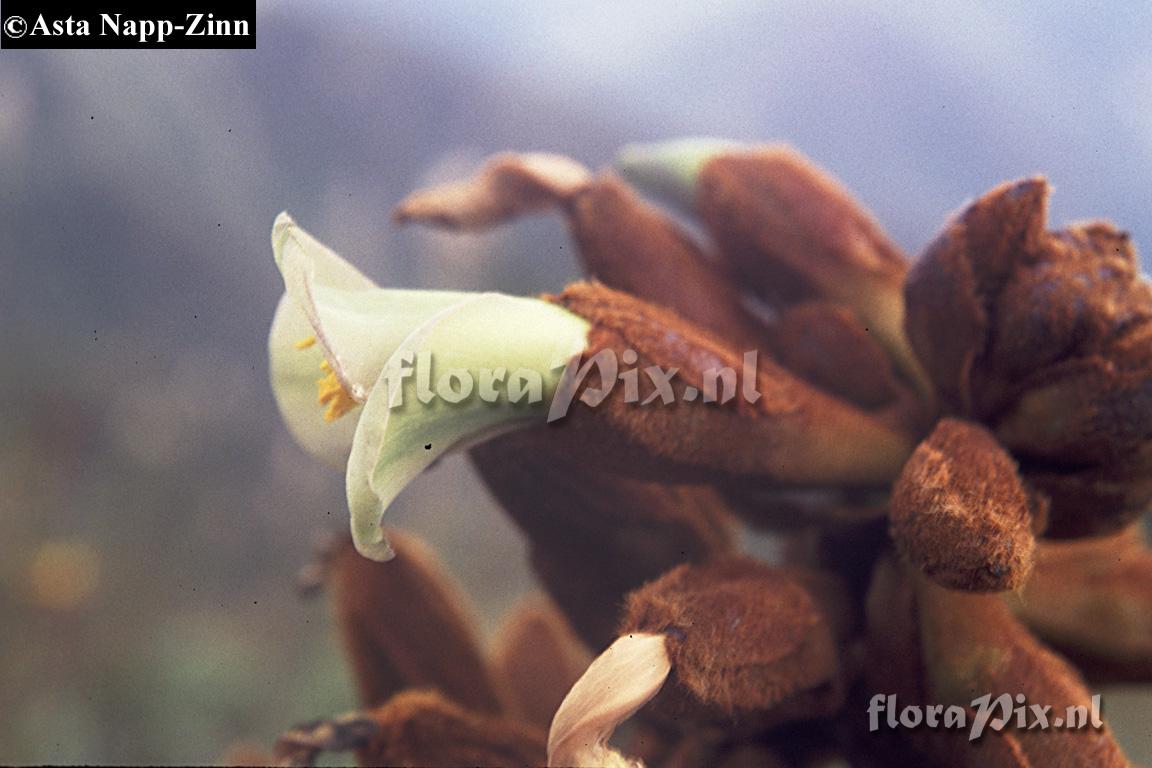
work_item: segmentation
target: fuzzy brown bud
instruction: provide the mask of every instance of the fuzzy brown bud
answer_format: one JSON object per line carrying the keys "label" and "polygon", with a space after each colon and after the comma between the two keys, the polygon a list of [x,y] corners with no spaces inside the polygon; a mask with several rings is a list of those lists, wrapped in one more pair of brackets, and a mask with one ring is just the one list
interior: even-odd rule
{"label": "fuzzy brown bud", "polygon": [[665,634],[675,687],[669,692],[667,708],[705,716],[773,723],[832,711],[842,698],[839,688],[840,662],[833,629],[814,597],[792,575],[748,558],[736,557],[699,566],[681,566],[629,596],[620,632]]}
{"label": "fuzzy brown bud", "polygon": [[1017,475],[1015,462],[984,427],[954,419],[943,419],[929,437],[917,447],[894,487],[891,508],[891,534],[904,554],[925,573],[948,587],[977,591],[1001,591],[1021,587],[1031,570],[1034,545],[1033,523],[1029,499]]}

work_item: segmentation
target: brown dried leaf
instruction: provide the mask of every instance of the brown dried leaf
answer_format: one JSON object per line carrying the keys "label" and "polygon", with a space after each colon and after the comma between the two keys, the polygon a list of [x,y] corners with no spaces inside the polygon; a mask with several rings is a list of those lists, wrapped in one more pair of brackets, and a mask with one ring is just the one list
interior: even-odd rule
{"label": "brown dried leaf", "polygon": [[453,229],[484,229],[516,217],[563,204],[590,183],[592,178],[587,169],[572,159],[558,155],[540,153],[505,154],[492,157],[474,178],[417,192],[405,199],[392,213],[397,222],[418,222]]}
{"label": "brown dried leaf", "polygon": [[1031,570],[1034,545],[1033,522],[1029,499],[1018,476],[1015,462],[984,427],[953,419],[943,419],[929,437],[916,448],[894,488],[891,507],[891,534],[904,554],[925,573],[948,587],[977,591],[1002,591],[1021,587]]}

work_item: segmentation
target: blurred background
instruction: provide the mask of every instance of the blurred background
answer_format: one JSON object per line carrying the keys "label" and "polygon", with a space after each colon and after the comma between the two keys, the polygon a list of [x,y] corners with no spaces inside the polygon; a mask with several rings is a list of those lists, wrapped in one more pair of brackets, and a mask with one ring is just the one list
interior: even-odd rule
{"label": "blurred background", "polygon": [[[387,212],[410,189],[470,173],[488,154],[506,149],[557,151],[602,167],[624,142],[701,135],[790,142],[842,179],[910,252],[917,252],[959,204],[1004,179],[1042,172],[1054,182],[1053,221],[1111,217],[1152,249],[1152,5],[995,2],[592,2],[565,4],[447,0],[319,4],[259,2],[256,51],[0,51],[0,763],[212,763],[238,740],[267,744],[288,724],[353,708],[355,699],[322,601],[301,601],[292,587],[317,532],[347,527],[342,476],[308,458],[282,427],[267,383],[265,337],[282,285],[268,245],[272,219],[282,209],[379,281],[389,285],[535,292],[558,288],[577,273],[561,222],[549,216],[473,238],[396,229]],[[449,459],[406,492],[392,520],[428,536],[472,595],[486,629],[531,585],[522,543],[460,459]],[[1152,709],[1143,690],[1108,689],[1105,709],[1134,760],[1152,761]]]}

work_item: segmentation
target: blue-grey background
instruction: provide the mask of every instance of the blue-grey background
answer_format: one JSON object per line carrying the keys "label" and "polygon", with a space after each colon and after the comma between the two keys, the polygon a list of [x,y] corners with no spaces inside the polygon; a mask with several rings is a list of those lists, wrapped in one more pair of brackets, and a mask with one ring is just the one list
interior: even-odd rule
{"label": "blue-grey background", "polygon": [[[281,287],[267,241],[273,216],[284,209],[383,283],[528,292],[557,288],[576,273],[560,222],[546,217],[472,239],[394,229],[389,208],[414,187],[470,173],[486,154],[506,149],[544,149],[604,166],[621,143],[695,135],[789,141],[845,181],[910,252],[918,251],[955,207],[1001,180],[1042,172],[1054,182],[1053,221],[1109,216],[1152,249],[1152,5],[1144,3],[938,2],[460,2],[307,4],[280,0],[259,5],[256,51],[0,51],[0,762],[212,762],[240,740],[266,744],[289,723],[351,708],[353,699],[322,602],[300,602],[291,586],[316,531],[345,526],[342,478],[298,450],[280,423],[266,381],[265,335]],[[472,595],[485,628],[530,585],[521,542],[458,460],[449,460],[406,493],[394,520],[429,535]],[[1149,707],[1138,691],[1108,690],[1105,705],[1135,759],[1152,760]]]}

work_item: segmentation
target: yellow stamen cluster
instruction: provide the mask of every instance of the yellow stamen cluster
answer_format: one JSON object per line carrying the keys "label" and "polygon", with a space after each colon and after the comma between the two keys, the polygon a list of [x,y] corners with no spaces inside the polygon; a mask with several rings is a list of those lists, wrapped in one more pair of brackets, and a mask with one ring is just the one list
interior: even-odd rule
{"label": "yellow stamen cluster", "polygon": [[[323,415],[325,421],[330,423],[335,421],[354,408],[359,404],[345,388],[327,360],[323,360],[320,366],[325,375],[317,380],[318,396],[318,404],[327,407]],[[314,335],[293,344],[296,350],[304,350],[312,347],[318,341]]]}
{"label": "yellow stamen cluster", "polygon": [[319,366],[327,374],[322,378],[318,380],[318,403],[327,406],[324,416],[325,421],[330,423],[338,419],[359,404],[346,390],[326,359]]}

